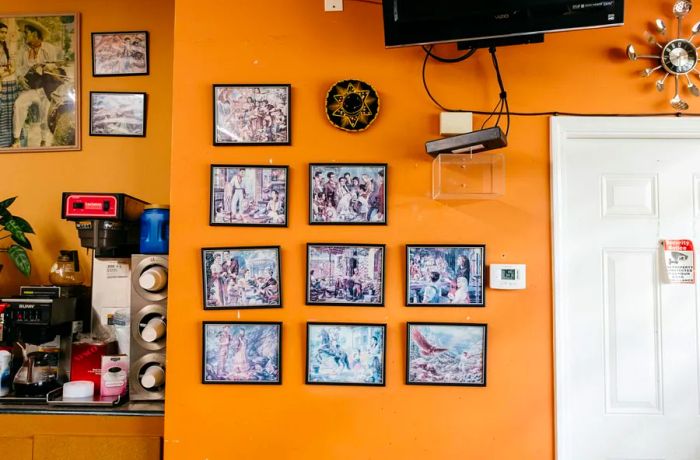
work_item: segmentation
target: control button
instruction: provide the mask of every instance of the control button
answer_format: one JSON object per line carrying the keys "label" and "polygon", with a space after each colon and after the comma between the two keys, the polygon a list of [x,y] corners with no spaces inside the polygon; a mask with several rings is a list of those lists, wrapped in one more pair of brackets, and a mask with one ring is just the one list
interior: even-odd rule
{"label": "control button", "polygon": [[102,207],[103,211],[109,211],[110,209],[110,201],[106,200],[104,202],[103,200]]}
{"label": "control button", "polygon": [[83,202],[74,202],[73,204],[73,208],[76,209],[84,209],[85,205]]}

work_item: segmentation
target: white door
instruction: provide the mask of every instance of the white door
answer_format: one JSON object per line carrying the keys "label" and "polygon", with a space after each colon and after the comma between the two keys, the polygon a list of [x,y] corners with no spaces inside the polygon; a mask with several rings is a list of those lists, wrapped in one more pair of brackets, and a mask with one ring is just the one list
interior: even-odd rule
{"label": "white door", "polygon": [[700,120],[668,118],[556,118],[551,119],[555,332],[556,420],[558,460],[700,460],[700,419],[698,291],[695,285],[664,285],[658,245],[661,239],[694,239],[700,228]]}

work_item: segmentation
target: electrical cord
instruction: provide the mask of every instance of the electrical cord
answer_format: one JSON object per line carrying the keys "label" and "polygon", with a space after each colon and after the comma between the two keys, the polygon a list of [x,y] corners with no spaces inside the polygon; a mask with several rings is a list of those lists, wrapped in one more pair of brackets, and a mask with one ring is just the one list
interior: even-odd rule
{"label": "electrical cord", "polygon": [[[508,102],[506,98],[505,103],[507,123],[511,116],[528,117],[553,116],[569,116],[592,117],[665,117],[669,116],[684,117],[699,117],[700,113],[667,112],[645,113],[595,113],[560,111],[540,111],[534,112],[510,111]],[[429,88],[426,75],[427,63],[432,56],[428,52],[432,47],[425,49],[426,55],[422,65],[422,81],[425,92],[434,105],[443,111],[462,113],[467,112],[479,115],[484,115],[493,116],[498,109],[499,103],[493,111],[489,111],[466,109],[458,109],[448,108],[435,98]]]}

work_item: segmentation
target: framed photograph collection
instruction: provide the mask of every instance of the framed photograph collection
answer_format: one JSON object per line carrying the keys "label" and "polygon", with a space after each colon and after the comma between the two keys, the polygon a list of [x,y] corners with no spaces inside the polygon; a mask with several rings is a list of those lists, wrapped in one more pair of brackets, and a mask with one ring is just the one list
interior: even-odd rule
{"label": "framed photograph collection", "polygon": [[[306,327],[305,383],[309,385],[386,386],[387,323],[308,321]],[[305,304],[309,306],[348,307],[385,307],[386,265],[385,244],[321,242],[306,244]],[[406,326],[405,383],[411,385],[486,386],[487,324],[476,323],[408,322]],[[407,244],[405,248],[404,299],[406,307],[485,307],[485,244]],[[290,166],[264,164],[212,164],[210,172],[209,226],[289,227],[290,201]],[[282,308],[281,246],[233,246],[202,249],[202,295],[205,310]],[[204,321],[203,326],[202,382],[209,384],[281,384],[282,322]],[[387,225],[387,163],[310,163],[308,169],[308,225]],[[214,84],[213,89],[213,146],[291,145],[291,84]]]}

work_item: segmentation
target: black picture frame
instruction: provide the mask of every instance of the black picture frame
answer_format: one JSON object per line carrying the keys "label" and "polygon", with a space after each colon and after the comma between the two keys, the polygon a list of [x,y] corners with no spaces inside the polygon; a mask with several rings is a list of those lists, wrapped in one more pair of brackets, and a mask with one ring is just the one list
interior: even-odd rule
{"label": "black picture frame", "polygon": [[[309,225],[363,225],[386,226],[388,221],[388,163],[310,163],[308,183],[309,184],[308,199]],[[317,170],[322,168],[328,169],[357,168],[379,168],[377,175],[381,174],[383,178],[383,219],[379,221],[374,222],[370,220],[362,221],[323,221],[316,218],[314,210],[317,191],[314,183]],[[351,177],[351,181],[358,177]],[[325,171],[327,175],[331,171]],[[368,214],[371,214],[371,207]],[[358,187],[363,184],[358,183]],[[372,206],[369,202],[367,206]]]}
{"label": "black picture frame", "polygon": [[[145,76],[150,74],[150,35],[148,31],[142,30],[136,31],[91,32],[92,72],[93,77],[110,77],[133,76]],[[105,71],[99,68],[98,61],[100,58],[96,53],[96,38],[103,36],[116,36],[123,35],[130,39],[136,38],[144,41],[144,50],[136,49],[129,50],[125,48],[122,53],[132,55],[130,56],[143,62],[145,66],[144,71],[129,72],[131,71]],[[120,56],[116,58],[113,56],[106,56],[102,59],[110,61],[113,64],[125,56]]]}
{"label": "black picture frame", "polygon": [[[366,323],[344,322],[307,322],[306,333],[306,355],[305,378],[305,383],[309,385],[329,385],[352,386],[359,386],[382,387],[386,386],[386,349],[387,323]],[[381,383],[341,382],[315,381],[309,380],[310,372],[310,350],[311,352],[310,343],[311,328],[316,326],[361,327],[377,327],[382,329],[382,368]],[[349,358],[346,354],[345,358]]]}
{"label": "black picture frame", "polygon": [[[213,146],[269,146],[273,145],[286,146],[291,145],[292,129],[291,117],[292,103],[291,84],[283,83],[279,84],[213,84]],[[275,124],[275,117],[271,116],[269,121],[260,116],[250,121],[231,123],[231,126],[223,126],[223,121],[219,118],[225,116],[225,101],[231,102],[224,95],[224,90],[239,91],[239,98],[245,98],[249,101],[240,105],[252,103],[256,106],[260,106],[266,103],[273,109],[266,108],[268,116],[274,111],[279,110],[277,117],[283,116],[285,121],[282,123],[284,135],[279,135],[279,127]],[[274,93],[263,94],[263,90],[269,91],[276,89],[283,89],[285,102],[281,101],[277,104],[270,104],[270,100]],[[224,140],[222,134],[235,132],[237,137],[244,136],[242,141]],[[268,129],[270,130],[264,134],[269,135],[278,140],[255,140],[263,134],[259,131]],[[233,114],[235,109],[230,109],[229,120]],[[243,92],[242,89],[249,89],[251,92]],[[248,110],[243,110],[244,116]],[[234,136],[226,134],[229,138]],[[278,132],[273,134],[273,129]]]}
{"label": "black picture frame", "polygon": [[[285,165],[254,165],[232,164],[212,164],[210,171],[210,193],[209,226],[230,226],[253,227],[288,227],[289,189],[289,166]],[[284,198],[283,202],[284,210],[284,221],[280,223],[251,223],[239,222],[233,223],[216,221],[216,204],[219,200],[217,198],[217,192],[215,188],[215,176],[216,170],[221,168],[232,169],[252,169],[271,170],[278,169],[284,171]],[[270,187],[274,187],[273,183]]]}
{"label": "black picture frame", "polygon": [[[406,357],[405,368],[406,368],[405,379],[406,385],[452,386],[485,387],[487,382],[487,355],[488,333],[488,325],[485,323],[467,323],[445,322],[406,322]],[[483,331],[483,344],[481,354],[481,360],[482,378],[480,382],[434,382],[411,380],[411,347],[412,341],[411,328],[416,326],[458,327],[475,328],[481,328]],[[426,352],[430,353],[432,347],[432,353],[439,353],[450,350],[442,348],[428,345]],[[433,375],[440,371],[436,365],[431,368]]]}
{"label": "black picture frame", "polygon": [[[281,385],[283,373],[282,337],[283,331],[283,322],[251,321],[202,321],[202,367],[201,380],[202,384],[222,384],[226,385],[230,384],[237,385]],[[255,380],[215,380],[207,379],[207,326],[215,326],[217,325],[228,325],[273,326],[277,326],[277,344],[278,356],[277,369],[278,377],[275,381]]]}
{"label": "black picture frame", "polygon": [[[201,249],[202,269],[202,293],[203,305],[205,310],[244,310],[255,309],[282,308],[282,301],[283,297],[282,284],[281,246],[234,246],[232,247],[210,247]],[[210,306],[208,293],[212,291],[212,286],[209,286],[207,275],[207,257],[207,252],[221,252],[221,253],[234,251],[245,252],[255,251],[257,250],[273,250],[276,252],[277,274],[277,302],[268,304],[256,304],[258,303],[249,304]],[[219,285],[218,289],[222,289]]]}
{"label": "black picture frame", "polygon": [[[407,244],[405,248],[405,296],[404,298],[406,307],[485,307],[486,288],[485,284],[486,276],[485,270],[486,248],[485,244]],[[443,289],[438,287],[435,290],[438,295],[438,302],[430,302],[424,303],[424,298],[419,301],[416,300],[420,293],[415,291],[414,286],[419,285],[426,287],[430,285],[435,288],[436,280],[429,283],[426,281],[412,282],[412,250],[423,249],[427,250],[434,249],[447,249],[452,248],[459,250],[468,250],[472,249],[480,251],[480,260],[477,264],[477,273],[470,273],[466,291],[467,299],[475,296],[477,301],[471,302],[454,302],[450,301],[448,296],[442,296]],[[474,295],[469,288],[472,279],[476,279],[479,283],[477,286],[478,290]],[[449,284],[453,284],[457,286],[459,291],[459,284],[457,274],[454,280],[449,280]],[[454,267],[454,271],[457,272],[457,267]],[[440,302],[442,300],[447,302]]]}
{"label": "black picture frame", "polygon": [[[383,307],[385,303],[385,289],[386,247],[384,244],[337,243],[307,243],[306,268],[306,305],[331,306],[336,306],[343,307],[347,306],[354,307]],[[333,247],[344,248],[376,248],[381,249],[381,288],[379,297],[381,301],[367,302],[335,302],[313,300],[314,292],[311,287],[311,276],[310,257],[311,249],[315,247],[325,247],[329,248]]]}
{"label": "black picture frame", "polygon": [[[115,137],[146,137],[147,125],[147,93],[143,92],[125,92],[103,91],[90,91],[89,124],[90,136]],[[141,131],[122,133],[112,130],[103,132],[95,130],[95,98],[98,96],[112,96],[116,97],[121,96],[141,96],[141,101],[140,102],[142,117],[141,123],[142,127]]]}

